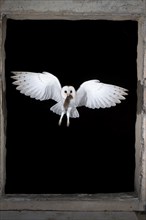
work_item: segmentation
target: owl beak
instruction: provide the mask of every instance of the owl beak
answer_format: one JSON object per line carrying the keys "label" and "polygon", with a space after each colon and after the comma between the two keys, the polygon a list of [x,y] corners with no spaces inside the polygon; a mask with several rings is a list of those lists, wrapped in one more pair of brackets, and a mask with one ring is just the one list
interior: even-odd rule
{"label": "owl beak", "polygon": [[71,99],[74,97],[70,94],[67,94],[68,98]]}

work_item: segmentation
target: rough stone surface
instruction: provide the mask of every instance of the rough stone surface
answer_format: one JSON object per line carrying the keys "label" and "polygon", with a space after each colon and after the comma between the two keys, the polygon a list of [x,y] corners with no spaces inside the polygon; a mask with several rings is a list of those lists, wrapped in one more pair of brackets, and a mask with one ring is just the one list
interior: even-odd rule
{"label": "rough stone surface", "polygon": [[24,220],[28,219],[35,220],[45,220],[49,219],[58,220],[56,219],[65,220],[69,219],[74,220],[115,220],[137,220],[135,213],[129,212],[88,212],[77,212],[71,213],[73,212],[39,212],[41,211],[35,212],[25,212],[27,211],[19,212],[12,212],[8,211],[10,212],[1,212],[1,214],[2,220]]}
{"label": "rough stone surface", "polygon": [[46,0],[39,1],[41,0],[34,1],[28,0],[1,0],[0,2],[0,6],[2,14],[6,14],[10,17],[17,17],[22,18],[27,15],[28,18],[34,17],[38,17],[38,13],[43,18],[47,16],[49,13],[50,17],[52,15],[54,18],[55,16],[59,17],[66,16],[70,16],[74,15],[82,17],[87,16],[103,16],[104,19],[105,14],[110,16],[113,15],[119,17],[119,15],[125,16],[128,15],[135,16],[139,17],[140,15],[144,15],[145,11],[145,1],[141,0],[117,0],[119,1],[113,0],[102,0],[98,1],[94,0]]}

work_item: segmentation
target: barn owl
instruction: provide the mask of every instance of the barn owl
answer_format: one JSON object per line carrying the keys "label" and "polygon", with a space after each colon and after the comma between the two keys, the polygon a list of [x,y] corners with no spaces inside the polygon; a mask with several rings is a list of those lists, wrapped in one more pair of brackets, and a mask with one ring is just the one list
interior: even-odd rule
{"label": "barn owl", "polygon": [[83,82],[80,86],[76,92],[74,87],[70,85],[61,87],[60,81],[57,77],[52,74],[48,72],[39,73],[31,72],[11,72],[15,75],[11,76],[14,80],[13,84],[17,86],[16,89],[21,91],[19,92],[38,100],[45,100],[52,99],[58,102],[49,109],[60,116],[59,123],[57,124],[61,125],[64,114],[66,114],[67,118],[67,127],[70,123],[70,118],[76,118],[80,116],[78,112],[77,107],[84,106],[94,109],[104,108],[108,108],[112,106],[116,106],[116,104],[122,102],[119,100],[123,100],[126,98],[123,96],[127,95],[127,89],[113,85],[102,83],[99,80],[95,79]]}

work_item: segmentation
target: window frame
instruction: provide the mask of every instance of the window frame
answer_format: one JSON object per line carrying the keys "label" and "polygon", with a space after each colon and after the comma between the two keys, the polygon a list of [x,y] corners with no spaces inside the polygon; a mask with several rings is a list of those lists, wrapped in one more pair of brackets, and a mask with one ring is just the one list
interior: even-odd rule
{"label": "window frame", "polygon": [[[127,7],[125,10],[125,5],[117,5],[122,4],[121,0],[116,3],[116,1],[111,0],[109,5],[106,5],[103,0],[96,3],[98,7],[93,10],[95,6],[87,2],[84,6],[82,0],[82,9],[76,1],[70,2],[68,7],[64,0],[57,6],[54,5],[52,0],[48,5],[44,5],[43,9],[39,7],[42,1],[26,7],[25,1],[18,5],[17,0],[11,4],[11,1],[4,1],[0,10],[0,90],[0,105],[1,109],[0,116],[0,123],[1,127],[0,138],[0,210],[40,210],[63,211],[132,211],[141,211],[146,210],[146,36],[146,26],[145,11],[143,11],[143,7],[145,7],[146,1],[128,1]],[[134,20],[138,22],[138,35],[137,58],[137,96],[138,100],[137,109],[136,130],[135,157],[136,162],[135,175],[135,191],[131,193],[95,194],[78,194],[68,195],[64,194],[54,195],[39,195],[5,194],[6,170],[6,150],[5,146],[6,140],[6,127],[7,113],[5,102],[5,94],[6,90],[5,81],[5,47],[4,49],[6,34],[6,22],[8,18],[21,20],[19,19],[67,19],[72,20],[87,19],[122,20]],[[118,7],[122,7],[121,10],[115,10],[114,7],[118,9]],[[111,3],[111,7],[108,12],[108,8]],[[79,6],[79,10],[75,9]],[[34,11],[32,10],[34,6]],[[48,10],[47,12],[43,10]]]}

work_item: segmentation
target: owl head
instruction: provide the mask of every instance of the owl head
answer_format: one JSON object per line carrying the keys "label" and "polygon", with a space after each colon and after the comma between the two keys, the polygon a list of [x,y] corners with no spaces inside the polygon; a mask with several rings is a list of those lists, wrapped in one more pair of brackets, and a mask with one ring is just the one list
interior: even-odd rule
{"label": "owl head", "polygon": [[72,86],[64,86],[61,91],[61,96],[62,94],[63,99],[65,99],[69,96],[71,95],[74,99],[75,97],[76,92],[74,87]]}

